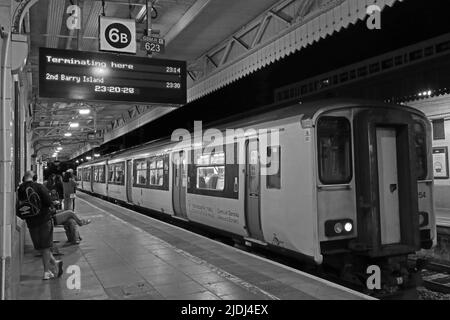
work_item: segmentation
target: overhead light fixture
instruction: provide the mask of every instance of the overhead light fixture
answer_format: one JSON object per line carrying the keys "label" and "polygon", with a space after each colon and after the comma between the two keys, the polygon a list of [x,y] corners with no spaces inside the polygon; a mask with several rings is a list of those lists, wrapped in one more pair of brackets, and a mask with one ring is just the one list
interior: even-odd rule
{"label": "overhead light fixture", "polygon": [[94,154],[94,157],[100,157],[100,154]]}
{"label": "overhead light fixture", "polygon": [[80,115],[85,115],[90,114],[90,109],[80,109],[79,112]]}
{"label": "overhead light fixture", "polygon": [[72,133],[68,132],[64,134],[64,136],[69,137],[73,136],[72,135]]}
{"label": "overhead light fixture", "polygon": [[74,162],[79,163],[79,161],[77,160]]}
{"label": "overhead light fixture", "polygon": [[64,148],[60,147],[55,148],[59,151],[60,151]]}
{"label": "overhead light fixture", "polygon": [[73,122],[75,123],[70,123],[70,125],[68,125],[72,128],[76,128],[79,127],[79,123]]}
{"label": "overhead light fixture", "polygon": [[89,156],[88,157],[87,155],[86,160],[91,160],[93,158]]}

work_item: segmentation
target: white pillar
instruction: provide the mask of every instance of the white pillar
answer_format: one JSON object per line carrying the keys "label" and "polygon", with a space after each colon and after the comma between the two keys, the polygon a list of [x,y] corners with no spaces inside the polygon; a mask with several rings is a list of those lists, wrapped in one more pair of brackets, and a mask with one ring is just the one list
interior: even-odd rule
{"label": "white pillar", "polygon": [[11,57],[11,47],[6,34],[9,34],[11,17],[11,4],[9,0],[0,0],[0,21],[5,33],[0,39],[0,142],[0,254],[1,258],[0,277],[0,291],[1,298],[7,299],[10,295],[12,274],[11,276],[12,240],[12,221],[15,217],[13,207],[14,194],[12,188],[12,177],[13,173],[12,166],[12,153],[13,129],[11,125],[13,112],[13,84],[11,72],[11,59],[5,59],[5,56]]}

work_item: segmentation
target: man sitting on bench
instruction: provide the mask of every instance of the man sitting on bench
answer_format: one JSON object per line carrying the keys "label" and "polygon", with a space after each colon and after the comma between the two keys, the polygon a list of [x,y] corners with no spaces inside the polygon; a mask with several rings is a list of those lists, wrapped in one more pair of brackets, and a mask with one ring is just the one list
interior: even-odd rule
{"label": "man sitting on bench", "polygon": [[[64,227],[68,241],[69,243],[74,244],[79,244],[82,239],[79,234],[78,230],[78,226],[83,226],[88,224],[92,221],[88,219],[80,219],[73,211],[69,210],[61,211],[59,212],[55,210],[53,216],[54,225],[56,226],[60,225]],[[58,204],[54,201],[55,206]]]}

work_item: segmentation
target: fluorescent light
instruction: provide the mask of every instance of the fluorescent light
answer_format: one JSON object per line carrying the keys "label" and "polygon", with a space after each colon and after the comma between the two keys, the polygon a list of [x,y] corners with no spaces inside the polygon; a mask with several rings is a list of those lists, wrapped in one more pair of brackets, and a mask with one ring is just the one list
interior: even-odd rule
{"label": "fluorescent light", "polygon": [[64,148],[61,147],[57,147],[57,150],[60,151]]}
{"label": "fluorescent light", "polygon": [[88,157],[87,155],[86,160],[91,160],[92,159],[89,155]]}
{"label": "fluorescent light", "polygon": [[94,154],[94,157],[100,157],[100,154]]}
{"label": "fluorescent light", "polygon": [[72,136],[72,133],[68,132],[63,135],[67,137],[68,137]]}
{"label": "fluorescent light", "polygon": [[79,123],[70,123],[70,127],[72,128],[76,128],[79,127]]}
{"label": "fluorescent light", "polygon": [[80,109],[79,112],[79,114],[84,115],[90,114],[90,109]]}

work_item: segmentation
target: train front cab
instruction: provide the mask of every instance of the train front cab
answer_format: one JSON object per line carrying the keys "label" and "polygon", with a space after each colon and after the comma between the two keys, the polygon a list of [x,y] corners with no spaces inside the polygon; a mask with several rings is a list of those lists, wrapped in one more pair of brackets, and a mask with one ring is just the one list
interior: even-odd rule
{"label": "train front cab", "polygon": [[363,279],[368,265],[377,265],[388,272],[383,281],[394,282],[399,285],[408,281],[407,255],[414,253],[423,248],[428,249],[436,243],[436,236],[433,205],[433,183],[430,152],[431,142],[431,127],[425,117],[409,108],[387,107],[360,108],[326,112],[317,118],[318,199],[319,232],[321,240],[321,252],[325,259],[332,263],[344,261],[345,268],[360,269]]}

